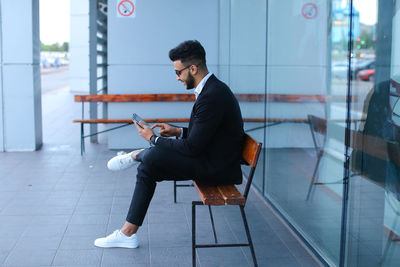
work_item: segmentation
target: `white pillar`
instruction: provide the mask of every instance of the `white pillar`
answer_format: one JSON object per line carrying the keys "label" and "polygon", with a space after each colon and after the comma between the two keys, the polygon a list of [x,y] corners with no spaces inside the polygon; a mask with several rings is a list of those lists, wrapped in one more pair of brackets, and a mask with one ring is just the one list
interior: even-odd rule
{"label": "white pillar", "polygon": [[0,0],[1,24],[1,42],[0,46],[1,54],[1,80],[0,88],[1,96],[0,113],[1,133],[0,150],[5,151],[33,151],[40,148],[42,144],[42,121],[41,98],[40,59],[39,18],[39,0],[22,0],[16,1]]}
{"label": "white pillar", "polygon": [[[2,34],[2,22],[0,18],[0,152],[4,152],[4,129],[3,124],[4,126],[3,107],[3,77],[2,79],[3,73],[3,68],[2,45],[3,41]],[[2,11],[1,7],[2,5],[0,1],[0,16],[1,18]]]}
{"label": "white pillar", "polygon": [[73,92],[89,94],[89,0],[70,0],[71,14],[70,20],[71,26],[71,35],[69,48],[70,50],[70,90]]}

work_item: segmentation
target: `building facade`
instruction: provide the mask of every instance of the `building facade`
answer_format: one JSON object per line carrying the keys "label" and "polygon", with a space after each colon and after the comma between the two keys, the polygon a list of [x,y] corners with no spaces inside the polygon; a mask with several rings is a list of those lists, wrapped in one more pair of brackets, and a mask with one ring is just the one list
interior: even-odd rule
{"label": "building facade", "polygon": [[[332,266],[400,266],[400,146],[400,1],[373,0],[369,1],[341,0],[254,0],[250,1],[220,0],[186,1],[140,0],[100,1],[107,6],[107,63],[107,94],[190,93],[176,79],[168,54],[169,50],[184,40],[197,39],[203,44],[207,52],[207,64],[213,73],[230,86],[234,94],[256,94],[258,101],[240,101],[243,117],[260,121],[245,123],[245,132],[264,144],[254,183],[256,188],[321,260]],[[11,58],[6,38],[12,28],[6,20],[6,13],[16,8],[11,2],[3,0],[1,4],[2,25],[1,44],[0,147],[4,152],[14,145],[12,134],[18,132],[13,115],[9,110],[15,98],[7,81],[12,73],[21,72],[26,60],[28,71],[35,77],[37,62],[35,46],[23,49],[35,52],[23,58]],[[134,111],[144,117],[183,118],[190,114],[192,103],[110,103],[106,108],[108,118],[129,118]],[[71,72],[74,76],[71,90],[77,91],[89,85],[87,67],[92,72],[98,69],[90,69],[90,38],[83,40],[77,32],[71,40]],[[108,132],[108,145],[110,149],[137,148],[147,145],[131,126]],[[31,126],[26,132],[31,141],[24,147],[34,149],[40,146],[40,118],[40,103],[33,95],[27,101],[35,112],[28,119]],[[83,19],[82,14],[92,15],[98,12],[98,6],[90,1],[79,1],[85,8],[71,8],[77,21]],[[37,90],[37,78],[32,78],[28,84],[29,92]],[[360,25],[373,29],[372,34],[362,34]],[[27,14],[36,14],[37,7],[33,4]],[[73,51],[78,51],[84,60],[82,65]],[[73,32],[83,24],[77,23],[71,27]],[[91,31],[89,17],[86,24]]]}

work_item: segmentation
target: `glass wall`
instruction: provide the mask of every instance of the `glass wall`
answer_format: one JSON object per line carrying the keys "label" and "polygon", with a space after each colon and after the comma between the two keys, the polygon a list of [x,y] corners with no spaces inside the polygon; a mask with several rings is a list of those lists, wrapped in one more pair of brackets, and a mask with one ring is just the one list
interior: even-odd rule
{"label": "glass wall", "polygon": [[334,266],[400,266],[400,148],[400,25],[400,0],[330,0],[326,1],[272,0],[237,1],[233,0],[220,0],[220,63],[219,74],[230,86],[235,93],[258,95],[262,101],[240,102],[244,118],[260,119],[265,122],[246,122],[245,127],[247,132],[263,144],[263,154],[260,160],[254,183],[258,189],[289,223],[328,264]]}
{"label": "glass wall", "polygon": [[353,52],[355,58],[369,58],[373,65],[357,72],[355,81],[351,82],[351,90],[358,100],[351,108],[352,113],[361,113],[363,120],[355,131],[351,133],[350,156],[351,163],[349,183],[349,192],[347,230],[347,265],[352,266],[400,266],[400,240],[397,235],[400,234],[400,190],[400,159],[399,155],[400,127],[399,115],[400,107],[400,71],[399,67],[400,59],[400,1],[374,1],[369,5],[360,1],[354,3],[354,7],[359,10],[360,18],[365,17],[368,22],[368,27],[361,27],[361,33],[359,37],[355,36]]}
{"label": "glass wall", "polygon": [[[264,177],[265,181],[264,194],[303,237],[332,265],[339,265],[340,253],[342,208],[344,161],[344,135],[346,123],[346,106],[348,55],[347,43],[348,31],[348,3],[341,1],[327,1],[311,2],[295,0],[291,1],[268,1],[268,39],[267,48],[268,54],[267,69],[268,77],[266,90],[270,98],[267,104],[267,119],[280,118],[286,122],[266,128],[266,152]],[[278,102],[272,97],[276,94],[283,95]]]}

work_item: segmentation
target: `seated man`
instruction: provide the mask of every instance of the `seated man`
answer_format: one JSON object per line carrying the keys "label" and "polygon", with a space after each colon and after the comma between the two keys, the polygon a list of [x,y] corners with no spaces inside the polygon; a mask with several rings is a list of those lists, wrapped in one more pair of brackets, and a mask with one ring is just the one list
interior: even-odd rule
{"label": "seated man", "polygon": [[[108,167],[115,170],[122,169],[131,166],[134,161],[139,161],[140,163],[137,169],[137,180],[133,196],[125,222],[122,228],[103,238],[96,239],[94,244],[99,247],[114,247],[135,248],[139,246],[136,234],[137,230],[142,224],[156,187],[156,183],[165,180],[195,180],[197,184],[209,185],[239,184],[243,181],[240,164],[243,139],[243,122],[239,105],[236,98],[227,85],[216,78],[213,74],[208,72],[206,64],[205,50],[198,41],[185,41],[169,52],[169,56],[174,66],[177,80],[183,82],[187,89],[195,88],[196,100],[193,107],[188,128],[177,128],[164,123],[156,123],[150,128],[145,125],[139,126],[135,124],[140,135],[152,144],[150,148],[136,151],[116,157],[109,162]],[[158,126],[161,136],[157,137],[152,130]],[[176,137],[175,139],[166,137]]]}

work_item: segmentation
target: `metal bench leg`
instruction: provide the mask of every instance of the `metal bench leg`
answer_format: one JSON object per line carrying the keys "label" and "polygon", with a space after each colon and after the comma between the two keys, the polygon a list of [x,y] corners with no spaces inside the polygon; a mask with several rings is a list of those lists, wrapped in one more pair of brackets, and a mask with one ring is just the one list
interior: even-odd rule
{"label": "metal bench leg", "polygon": [[306,200],[309,200],[313,185],[315,184],[317,179],[316,180],[317,172],[317,171],[319,167],[320,161],[322,157],[321,151],[318,155],[317,161],[314,169],[311,181],[309,187],[308,192],[306,198]]}
{"label": "metal bench leg", "polygon": [[81,123],[81,156],[82,156],[85,149],[84,144],[84,125],[85,124]]}
{"label": "metal bench leg", "polygon": [[192,266],[195,267],[196,265],[196,213],[195,206],[198,205],[203,205],[202,202],[197,201],[193,201],[192,204]]}
{"label": "metal bench leg", "polygon": [[176,203],[176,201],[177,195],[176,197],[177,191],[177,185],[175,180],[174,183],[174,203]]}
{"label": "metal bench leg", "polygon": [[252,256],[254,264],[255,267],[259,266],[258,265],[256,259],[255,253],[252,241],[249,229],[246,217],[244,210],[244,206],[239,206],[240,208],[241,213],[245,228],[247,237],[249,243],[250,249]]}
{"label": "metal bench leg", "polygon": [[214,238],[215,239],[215,243],[218,243],[216,234],[215,227],[214,223],[213,216],[212,212],[211,207],[212,206],[208,205],[210,217],[213,230]]}

